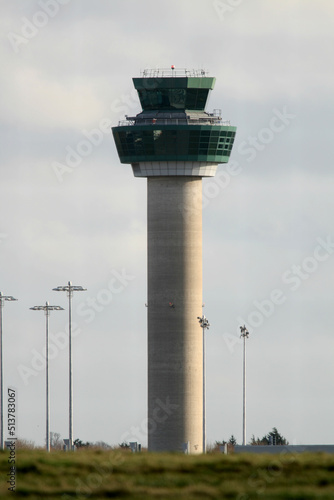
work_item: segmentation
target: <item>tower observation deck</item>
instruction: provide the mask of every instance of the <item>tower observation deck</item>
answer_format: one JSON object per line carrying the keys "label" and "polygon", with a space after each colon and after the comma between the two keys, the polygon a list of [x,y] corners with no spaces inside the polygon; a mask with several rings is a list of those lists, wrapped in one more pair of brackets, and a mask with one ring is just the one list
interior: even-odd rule
{"label": "tower observation deck", "polygon": [[201,329],[196,318],[202,315],[202,177],[214,176],[219,163],[228,163],[237,128],[222,120],[220,109],[208,114],[205,109],[210,91],[214,88],[215,78],[209,77],[203,70],[195,71],[173,69],[145,70],[141,76],[133,79],[142,107],[142,112],[119,123],[112,131],[121,163],[130,163],[135,177],[147,177],[148,239],[148,444],[149,451],[182,450],[186,443],[191,453],[203,452],[203,346]]}

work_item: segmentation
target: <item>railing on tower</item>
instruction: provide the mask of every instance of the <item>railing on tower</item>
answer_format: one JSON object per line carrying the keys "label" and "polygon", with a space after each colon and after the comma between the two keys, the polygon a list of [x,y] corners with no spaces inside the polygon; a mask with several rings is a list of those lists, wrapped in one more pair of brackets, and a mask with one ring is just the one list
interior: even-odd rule
{"label": "railing on tower", "polygon": [[230,126],[230,120],[222,120],[212,116],[208,116],[207,118],[202,118],[196,119],[192,118],[174,119],[164,119],[155,118],[145,119],[139,119],[135,120],[133,117],[122,120],[118,122],[118,126],[146,125],[205,125],[209,125]]}
{"label": "railing on tower", "polygon": [[172,65],[171,68],[161,68],[145,69],[141,72],[141,76],[145,78],[150,78],[173,77],[208,77],[208,73],[205,69],[200,69],[194,70],[196,69],[189,70],[185,68],[176,68]]}

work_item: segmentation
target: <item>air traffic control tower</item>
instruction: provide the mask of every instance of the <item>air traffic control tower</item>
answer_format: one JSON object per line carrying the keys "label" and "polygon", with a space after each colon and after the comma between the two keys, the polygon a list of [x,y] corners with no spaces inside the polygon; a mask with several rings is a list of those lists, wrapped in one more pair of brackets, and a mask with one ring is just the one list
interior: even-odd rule
{"label": "air traffic control tower", "polygon": [[148,301],[148,447],[150,451],[182,450],[187,446],[190,453],[201,453],[203,449],[203,351],[202,332],[197,318],[202,316],[202,177],[214,177],[218,163],[228,163],[237,129],[222,120],[218,109],[208,114],[205,109],[208,96],[215,83],[215,78],[208,77],[204,71],[177,70],[172,66],[170,70],[145,70],[140,78],[133,78],[143,111],[134,117],[128,117],[112,129],[114,138],[121,163],[131,164],[134,176],[147,178]]}

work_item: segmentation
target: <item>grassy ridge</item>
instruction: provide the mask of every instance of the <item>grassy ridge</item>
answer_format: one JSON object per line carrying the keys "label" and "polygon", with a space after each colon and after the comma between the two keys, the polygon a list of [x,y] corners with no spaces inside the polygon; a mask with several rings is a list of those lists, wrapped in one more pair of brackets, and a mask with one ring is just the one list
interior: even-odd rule
{"label": "grassy ridge", "polygon": [[[285,500],[334,499],[334,455],[318,454],[244,455],[230,455],[212,454],[196,456],[190,456],[179,454],[134,454],[118,451],[108,452],[104,451],[84,450],[73,453],[53,452],[49,454],[39,450],[16,450],[16,488],[15,497],[35,499],[61,498],[65,500],[72,498],[85,499],[117,498],[142,500],[153,499],[187,500],[224,499],[250,500],[254,499]],[[7,476],[10,466],[8,462],[9,451],[0,452],[0,498],[9,498],[13,493],[8,490]]]}

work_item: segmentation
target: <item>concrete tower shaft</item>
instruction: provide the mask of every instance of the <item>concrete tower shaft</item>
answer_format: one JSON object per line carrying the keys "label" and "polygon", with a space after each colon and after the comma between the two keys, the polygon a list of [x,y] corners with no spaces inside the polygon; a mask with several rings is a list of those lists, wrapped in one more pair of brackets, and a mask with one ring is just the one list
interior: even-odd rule
{"label": "concrete tower shaft", "polygon": [[[148,194],[148,420],[149,424],[148,441],[149,449],[153,451],[168,450],[181,450],[184,443],[190,443],[190,452],[202,452],[203,402],[202,340],[198,325],[197,317],[202,314],[202,180],[197,177],[150,177],[147,184]],[[161,402],[168,408],[164,413],[159,407]]]}
{"label": "concrete tower shaft", "polygon": [[227,163],[232,150],[236,128],[221,119],[220,109],[208,114],[205,110],[207,98],[215,83],[215,79],[207,76],[204,71],[177,71],[173,70],[146,70],[141,78],[133,78],[143,110],[134,117],[128,117],[112,130],[121,163],[131,163],[135,177],[147,177],[148,235],[148,445],[150,451],[181,450],[186,446],[191,453],[202,453],[205,440],[203,420],[203,334],[197,320],[202,314],[202,177],[214,177],[218,163]]}

